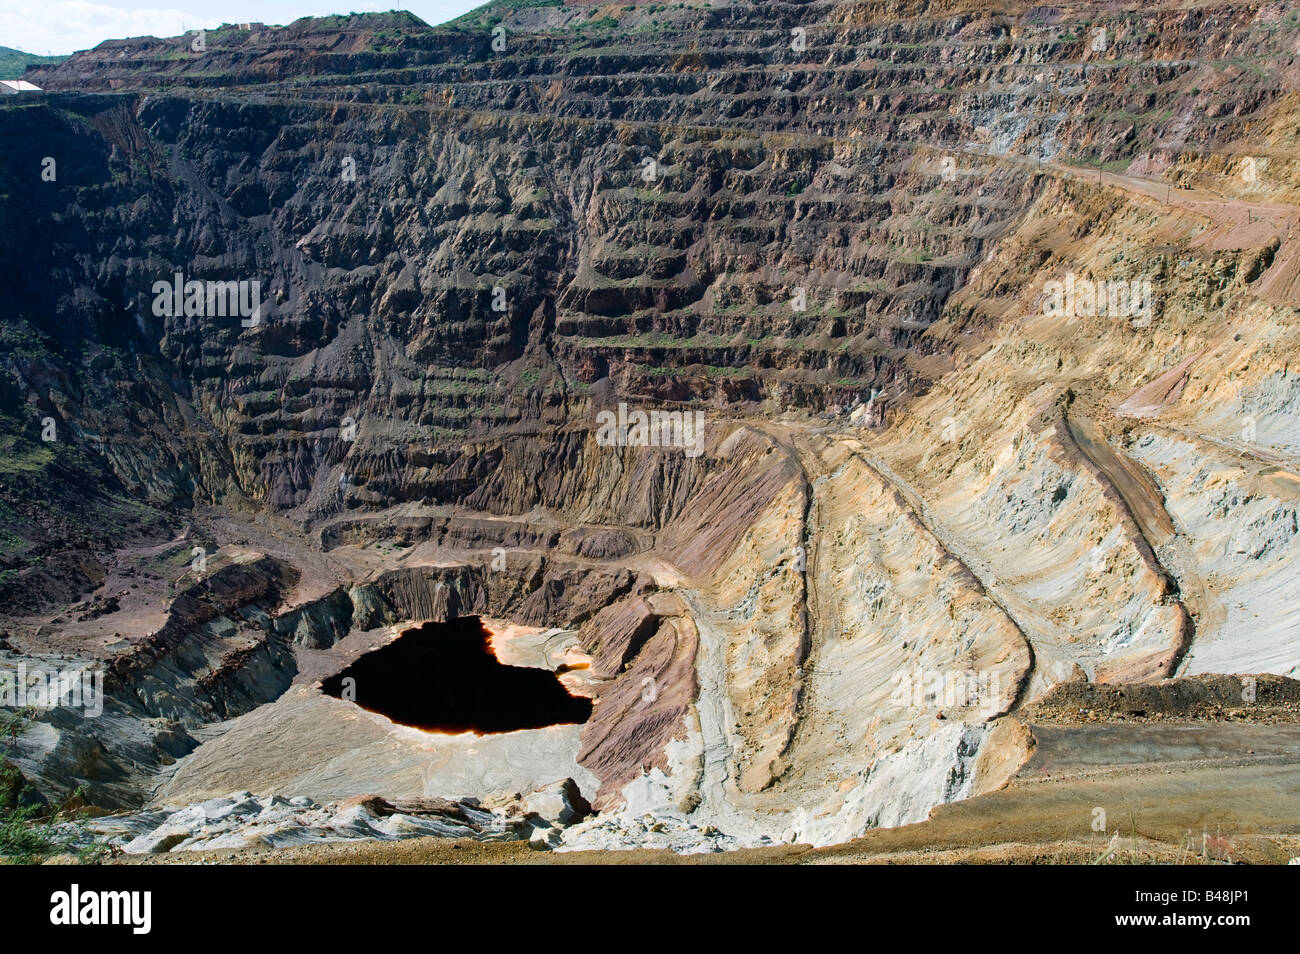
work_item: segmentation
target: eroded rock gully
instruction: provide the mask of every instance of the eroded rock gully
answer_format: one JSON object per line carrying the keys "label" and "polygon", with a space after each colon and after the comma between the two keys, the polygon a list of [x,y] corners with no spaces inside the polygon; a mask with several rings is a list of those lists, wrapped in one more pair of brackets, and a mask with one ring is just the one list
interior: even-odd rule
{"label": "eroded rock gully", "polygon": [[[1300,645],[1297,560],[1300,477],[1294,60],[1300,29],[1285,3],[1017,6],[833,3],[490,7],[438,29],[400,13],[308,20],[266,31],[215,30],[201,59],[184,54],[184,38],[113,41],[31,74],[45,95],[0,107],[0,276],[7,293],[0,381],[0,579],[5,664],[100,665],[106,673],[103,715],[40,711],[9,760],[51,801],[84,784],[91,806],[141,810],[101,829],[141,851],[244,843],[255,811],[271,844],[304,825],[324,838],[444,834],[568,848],[663,846],[691,852],[784,841],[835,842],[928,818],[937,805],[1014,803],[1045,759],[1081,764],[1132,735],[1147,765],[1178,765],[1180,726],[1217,754],[1260,732],[1262,752],[1289,739]],[[484,618],[499,666],[531,670],[591,703],[590,719],[505,732],[425,733],[321,692],[407,629]],[[261,317],[157,312],[153,287],[182,279],[260,282]],[[597,414],[620,407],[702,417],[698,445],[600,441]],[[1044,308],[1049,282],[1150,282],[1150,310],[1118,315]],[[36,182],[42,156],[58,157],[58,183]],[[498,19],[510,38],[503,53],[489,45]]]}

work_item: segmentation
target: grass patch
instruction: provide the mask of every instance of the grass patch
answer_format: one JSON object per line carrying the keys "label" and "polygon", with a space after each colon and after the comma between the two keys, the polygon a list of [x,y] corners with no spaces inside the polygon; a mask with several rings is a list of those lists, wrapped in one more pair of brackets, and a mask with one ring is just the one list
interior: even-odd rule
{"label": "grass patch", "polygon": [[8,80],[19,79],[29,66],[53,65],[66,61],[67,56],[41,56],[27,53],[16,49],[0,46],[0,79]]}

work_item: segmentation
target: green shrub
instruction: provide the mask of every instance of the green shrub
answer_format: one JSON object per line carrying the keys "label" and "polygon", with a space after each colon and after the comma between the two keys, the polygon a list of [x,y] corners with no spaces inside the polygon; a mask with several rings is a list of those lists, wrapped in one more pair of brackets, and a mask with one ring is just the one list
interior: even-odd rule
{"label": "green shrub", "polygon": [[53,811],[39,802],[19,772],[8,761],[9,754],[15,750],[17,738],[32,720],[33,712],[29,709],[16,713],[0,712],[0,861],[12,864],[34,864],[55,854],[74,853],[82,864],[99,861],[107,850],[101,846],[87,845],[82,828],[85,814],[78,810],[69,811],[67,807],[80,802],[84,789],[76,789],[63,808]]}

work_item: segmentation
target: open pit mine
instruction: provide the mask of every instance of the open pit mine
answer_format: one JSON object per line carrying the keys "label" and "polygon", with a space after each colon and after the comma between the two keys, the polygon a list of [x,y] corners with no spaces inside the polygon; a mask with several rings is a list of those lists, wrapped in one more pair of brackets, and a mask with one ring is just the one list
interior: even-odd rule
{"label": "open pit mine", "polygon": [[502,0],[435,27],[406,12],[330,16],[117,40],[27,69],[0,113],[0,808],[47,842],[3,852],[21,860],[86,853],[113,862],[396,860],[627,860],[1287,863],[1300,845],[1300,2],[990,3],[980,0],[812,2]]}

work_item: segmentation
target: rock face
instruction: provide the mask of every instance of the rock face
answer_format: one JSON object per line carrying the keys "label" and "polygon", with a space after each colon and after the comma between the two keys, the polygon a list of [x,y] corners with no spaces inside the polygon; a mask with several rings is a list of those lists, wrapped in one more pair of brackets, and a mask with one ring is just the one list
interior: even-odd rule
{"label": "rock face", "polygon": [[[1274,3],[1150,7],[815,2],[795,4],[490,5],[438,29],[400,13],[305,20],[264,31],[212,30],[200,52],[185,37],[112,41],[30,74],[46,95],[0,106],[0,350],[0,591],[5,659],[103,667],[104,714],[43,710],[8,758],[43,796],[58,800],[84,782],[92,805],[137,809],[148,797],[196,804],[236,787],[314,798],[470,798],[569,780],[599,813],[559,835],[553,818],[518,834],[545,849],[663,844],[693,851],[795,839],[824,843],[911,821],[1005,779],[1026,754],[1025,725],[1141,687],[1172,720],[1214,720],[1243,673],[1284,697],[1300,667],[1300,376],[1300,237],[1293,226],[1300,185],[1290,151],[1300,29]],[[316,688],[405,625],[471,615],[503,621],[497,653],[523,655],[595,700],[590,721],[532,737],[406,735]],[[195,829],[159,816],[140,846],[176,850]]]}

